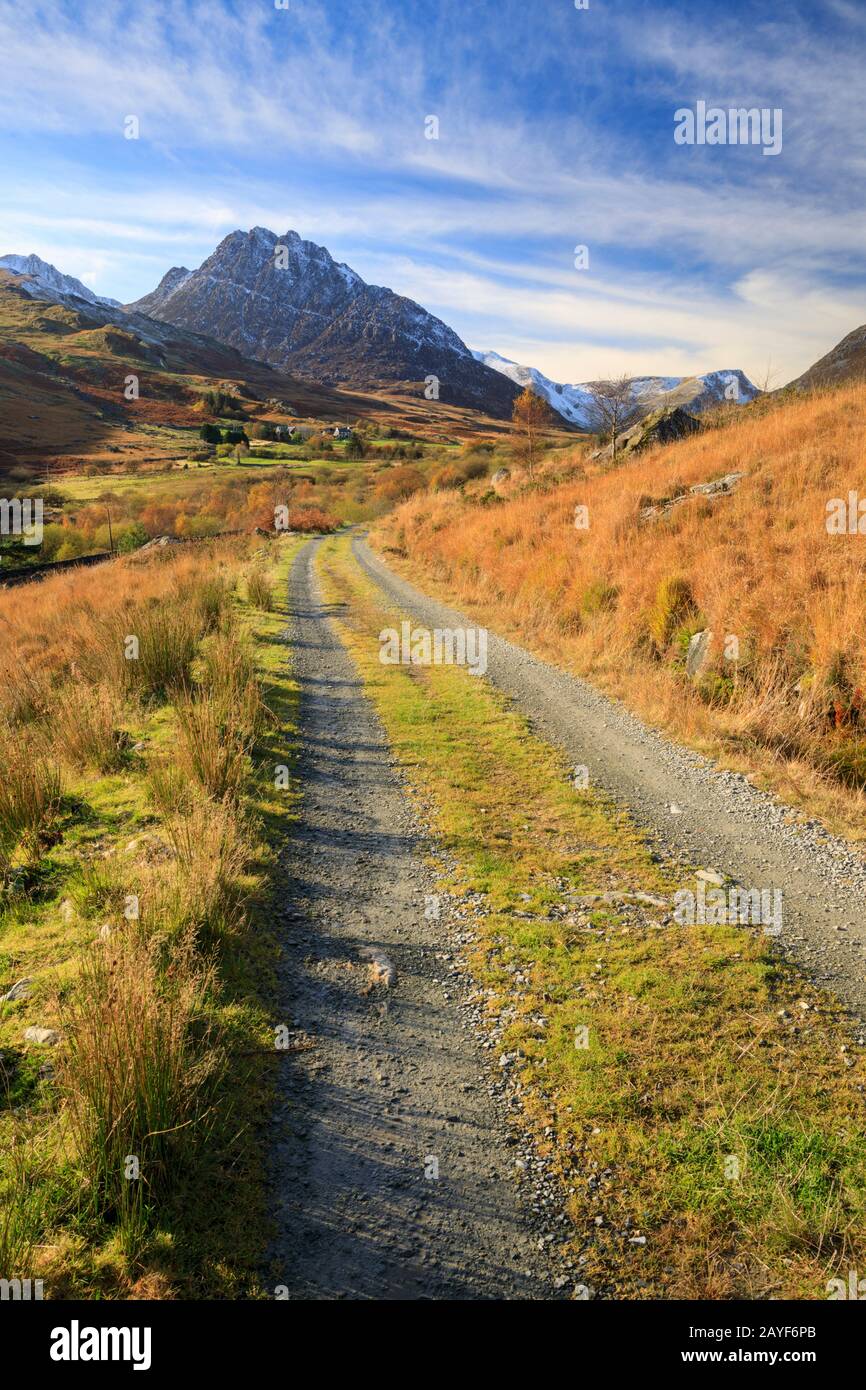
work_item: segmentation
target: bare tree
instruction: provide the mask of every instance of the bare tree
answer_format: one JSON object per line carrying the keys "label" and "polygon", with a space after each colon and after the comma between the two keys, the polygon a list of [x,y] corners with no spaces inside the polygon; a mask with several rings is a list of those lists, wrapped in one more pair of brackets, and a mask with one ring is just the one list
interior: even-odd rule
{"label": "bare tree", "polygon": [[592,401],[589,407],[589,427],[609,443],[612,459],[616,458],[618,436],[641,416],[641,407],[631,388],[631,379],[626,374],[615,379],[595,383],[592,387]]}
{"label": "bare tree", "polygon": [[512,421],[514,430],[513,447],[515,459],[526,467],[531,480],[537,455],[543,443],[543,432],[550,429],[554,423],[554,415],[546,400],[528,386],[514,402]]}

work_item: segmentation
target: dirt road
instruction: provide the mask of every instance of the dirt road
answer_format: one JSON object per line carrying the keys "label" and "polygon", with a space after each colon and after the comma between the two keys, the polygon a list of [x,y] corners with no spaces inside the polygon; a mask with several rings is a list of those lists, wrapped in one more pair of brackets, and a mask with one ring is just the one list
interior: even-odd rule
{"label": "dirt road", "polygon": [[[866,872],[863,859],[817,824],[795,825],[791,812],[737,774],[719,771],[708,759],[678,746],[578,678],[555,669],[519,647],[489,633],[487,679],[514,700],[536,730],[577,764],[589,769],[590,782],[614,795],[650,833],[665,855],[720,872],[748,888],[781,890],[783,897],[782,933],[773,944],[806,971],[811,979],[834,992],[860,1019],[866,1019]],[[405,615],[429,627],[476,626],[475,622],[429,598],[390,571],[360,538],[353,546],[358,562]]]}
{"label": "dirt road", "polygon": [[436,953],[448,944],[449,924],[425,919],[426,897],[434,890],[423,829],[415,822],[390,755],[385,734],[320,599],[312,565],[316,542],[300,551],[291,576],[291,656],[301,691],[299,767],[303,798],[299,828],[285,852],[282,999],[294,1049],[283,1061],[281,1102],[273,1123],[272,1182],[279,1230],[272,1253],[275,1279],[294,1298],[418,1299],[538,1299],[558,1296],[528,1189],[516,1186],[516,1156],[490,1067],[459,996],[465,985],[444,971]]}

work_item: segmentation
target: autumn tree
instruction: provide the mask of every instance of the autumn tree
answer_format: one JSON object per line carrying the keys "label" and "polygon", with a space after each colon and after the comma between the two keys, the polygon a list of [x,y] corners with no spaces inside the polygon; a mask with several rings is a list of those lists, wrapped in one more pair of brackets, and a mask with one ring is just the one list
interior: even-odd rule
{"label": "autumn tree", "polygon": [[543,433],[553,425],[553,414],[545,399],[528,386],[515,401],[512,414],[513,434],[512,446],[515,460],[526,468],[530,479],[533,477],[534,467],[543,442]]}

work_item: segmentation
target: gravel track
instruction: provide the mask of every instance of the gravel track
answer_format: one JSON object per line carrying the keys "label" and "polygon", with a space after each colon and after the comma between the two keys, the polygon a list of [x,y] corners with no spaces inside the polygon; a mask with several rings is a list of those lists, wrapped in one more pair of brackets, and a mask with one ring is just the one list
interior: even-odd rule
{"label": "gravel track", "polygon": [[[282,1063],[280,1101],[272,1125],[271,1179],[277,1231],[272,1250],[274,1279],[294,1299],[542,1299],[568,1296],[563,1272],[553,1269],[552,1224],[566,1219],[551,1213],[551,1184],[544,1176],[516,1181],[518,1166],[537,1174],[539,1168],[507,1122],[506,1084],[495,1076],[469,981],[452,962],[467,939],[466,922],[425,920],[425,896],[435,892],[428,835],[414,818],[378,717],[330,621],[312,569],[315,541],[296,557],[290,583],[292,665],[301,689],[298,775],[303,790],[299,824],[283,855],[284,894],[280,988],[292,1047]],[[390,984],[375,980],[370,951],[384,957],[379,973],[397,972]],[[429,1177],[432,1158],[438,1162],[438,1179]]]}
{"label": "gravel track", "polygon": [[[712,869],[749,889],[780,889],[783,895],[783,927],[773,946],[797,963],[815,983],[831,990],[861,1020],[866,1020],[866,864],[858,853],[815,821],[798,823],[789,809],[739,775],[720,769],[708,758],[677,745],[579,678],[562,672],[490,631],[486,679],[511,698],[539,734],[564,751],[573,764],[588,767],[590,784],[601,788],[626,807],[664,855],[682,863]],[[406,616],[428,627],[474,627],[478,624],[429,597],[390,570],[359,536],[352,545],[359,564]]]}

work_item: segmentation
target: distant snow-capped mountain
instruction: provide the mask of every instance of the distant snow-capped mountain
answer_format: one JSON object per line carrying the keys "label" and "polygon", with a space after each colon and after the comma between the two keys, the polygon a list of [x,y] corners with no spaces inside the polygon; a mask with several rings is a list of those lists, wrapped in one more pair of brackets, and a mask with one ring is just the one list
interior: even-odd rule
{"label": "distant snow-capped mountain", "polygon": [[55,266],[44,261],[36,255],[26,255],[8,254],[0,258],[0,268],[22,275],[25,279],[25,288],[36,298],[83,300],[91,304],[119,308],[119,301],[97,295],[76,278],[62,273]]}
{"label": "distant snow-capped mountain", "polygon": [[[695,377],[644,377],[631,379],[629,384],[634,399],[645,413],[664,405],[681,406],[696,414],[726,399],[744,405],[761,393],[741,370],[736,369],[728,371],[718,371]],[[561,384],[553,381],[536,369],[520,365],[492,351],[474,351],[475,359],[500,372],[520,387],[530,387],[566,420],[580,428],[591,428],[594,400],[593,388],[601,383]]]}

